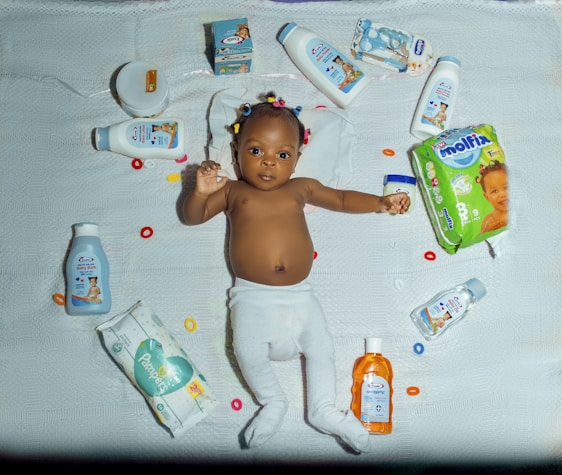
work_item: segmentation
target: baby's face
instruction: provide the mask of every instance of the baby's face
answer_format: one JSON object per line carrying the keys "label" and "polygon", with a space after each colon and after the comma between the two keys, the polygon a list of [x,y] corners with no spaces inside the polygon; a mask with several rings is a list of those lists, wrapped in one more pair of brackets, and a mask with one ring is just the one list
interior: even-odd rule
{"label": "baby's face", "polygon": [[296,125],[280,117],[268,118],[270,117],[261,118],[248,120],[241,129],[235,146],[240,173],[245,182],[258,189],[266,191],[277,189],[288,182],[295,169],[300,154],[299,143],[299,132]]}
{"label": "baby's face", "polygon": [[503,211],[508,211],[508,182],[507,173],[503,170],[495,170],[486,174],[483,185],[483,193],[485,197],[496,210]]}

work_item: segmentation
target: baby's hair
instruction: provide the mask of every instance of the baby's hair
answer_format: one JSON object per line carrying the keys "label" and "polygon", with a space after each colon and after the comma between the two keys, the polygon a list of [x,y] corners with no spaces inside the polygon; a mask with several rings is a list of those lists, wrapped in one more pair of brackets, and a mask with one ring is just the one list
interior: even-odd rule
{"label": "baby's hair", "polygon": [[503,171],[507,173],[507,168],[505,163],[495,160],[491,160],[487,166],[481,166],[480,171],[480,175],[481,175],[477,181],[481,185],[483,190],[485,190],[485,178],[490,172],[497,171]]}
{"label": "baby's hair", "polygon": [[275,93],[271,92],[257,98],[263,101],[253,104],[245,104],[241,105],[238,111],[237,121],[230,126],[230,130],[233,134],[234,140],[237,141],[239,133],[243,130],[244,125],[249,121],[266,117],[279,117],[295,125],[298,131],[299,139],[299,147],[305,143],[306,132],[303,124],[298,117],[298,115],[302,109],[300,106],[294,109],[286,107],[283,99],[276,99]]}

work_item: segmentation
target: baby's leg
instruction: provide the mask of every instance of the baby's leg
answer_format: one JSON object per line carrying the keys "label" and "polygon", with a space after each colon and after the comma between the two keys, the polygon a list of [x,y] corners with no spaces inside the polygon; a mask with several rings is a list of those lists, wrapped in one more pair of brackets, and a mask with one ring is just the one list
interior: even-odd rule
{"label": "baby's leg", "polygon": [[236,358],[245,380],[259,403],[262,407],[243,433],[247,447],[256,447],[263,444],[278,432],[288,408],[288,401],[270,363],[270,342],[278,335],[279,331],[275,324],[276,318],[276,305],[268,298],[265,305],[262,305],[260,292],[230,292],[237,297],[231,299],[231,324],[233,332],[233,345]]}
{"label": "baby's leg", "polygon": [[370,437],[368,431],[355,416],[351,410],[343,412],[337,409],[335,405],[336,397],[336,380],[333,343],[327,327],[322,309],[315,297],[309,307],[309,316],[308,323],[300,340],[306,363],[308,421],[319,430],[338,436],[356,451],[363,452],[370,450]]}

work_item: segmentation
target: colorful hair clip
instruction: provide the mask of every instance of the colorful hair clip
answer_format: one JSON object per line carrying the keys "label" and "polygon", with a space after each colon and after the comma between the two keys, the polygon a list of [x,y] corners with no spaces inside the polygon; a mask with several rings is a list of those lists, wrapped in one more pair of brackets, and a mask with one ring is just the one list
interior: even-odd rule
{"label": "colorful hair clip", "polygon": [[273,102],[273,104],[272,105],[277,108],[281,108],[285,107],[285,101],[281,99],[276,100],[278,101]]}
{"label": "colorful hair clip", "polygon": [[252,111],[252,109],[249,103],[245,103],[243,107],[242,114],[246,117],[250,115]]}
{"label": "colorful hair clip", "polygon": [[273,94],[269,94],[267,97],[267,102],[270,103],[274,103],[275,101],[275,96]]}
{"label": "colorful hair clip", "polygon": [[240,127],[240,122],[239,124],[238,122],[233,124],[233,130],[235,135],[239,133]]}
{"label": "colorful hair clip", "polygon": [[297,107],[293,109],[293,113],[297,118],[302,110],[302,106],[298,105],[300,106],[297,106]]}
{"label": "colorful hair clip", "polygon": [[304,132],[304,139],[303,143],[306,144],[308,144],[309,138],[311,133],[310,129],[306,129]]}

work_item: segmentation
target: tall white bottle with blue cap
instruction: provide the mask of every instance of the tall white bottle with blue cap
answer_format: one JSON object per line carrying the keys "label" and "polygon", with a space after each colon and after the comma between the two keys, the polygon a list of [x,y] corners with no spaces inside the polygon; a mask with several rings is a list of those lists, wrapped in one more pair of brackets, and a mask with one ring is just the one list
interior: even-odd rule
{"label": "tall white bottle with blue cap", "polygon": [[111,307],[111,296],[109,282],[109,265],[107,257],[103,249],[99,235],[98,225],[90,222],[82,222],[74,225],[74,235],[66,263],[66,291],[65,304],[66,312],[70,315],[85,315],[104,314],[109,312]]}
{"label": "tall white bottle with blue cap", "polygon": [[463,319],[476,302],[486,295],[486,289],[483,283],[474,277],[465,282],[437,294],[428,301],[415,309],[411,312],[410,317],[425,339],[429,341],[440,335],[449,328]]}
{"label": "tall white bottle with blue cap", "polygon": [[411,134],[420,140],[424,140],[433,137],[450,128],[450,124],[458,92],[461,63],[457,58],[450,56],[439,57],[433,70],[425,83],[414,114],[410,130]]}
{"label": "tall white bottle with blue cap", "polygon": [[311,31],[290,21],[281,31],[278,38],[291,59],[307,78],[334,103],[341,108],[345,108],[369,85],[369,77],[345,55],[324,39],[319,37]]}

